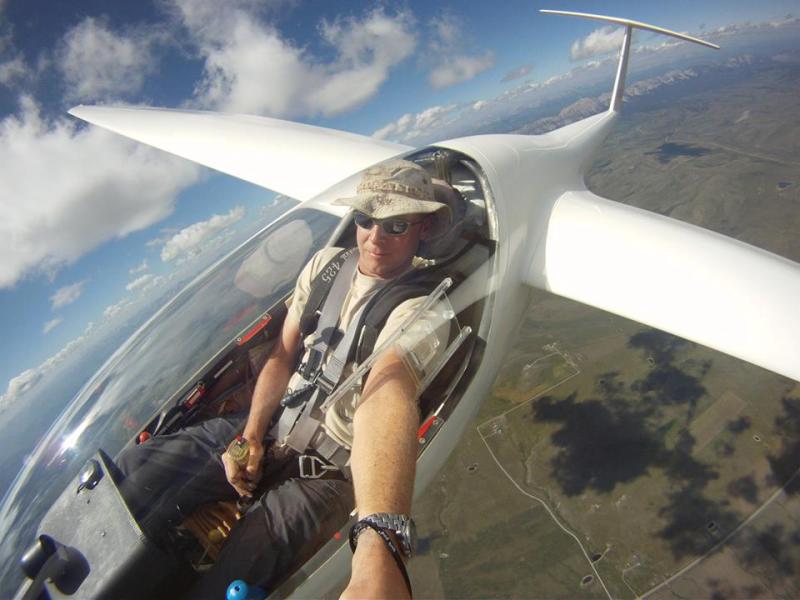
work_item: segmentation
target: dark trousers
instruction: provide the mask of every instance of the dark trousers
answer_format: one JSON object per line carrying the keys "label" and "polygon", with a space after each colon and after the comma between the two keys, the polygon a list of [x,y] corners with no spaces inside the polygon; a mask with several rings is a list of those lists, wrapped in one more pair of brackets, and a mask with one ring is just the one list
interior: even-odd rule
{"label": "dark trousers", "polygon": [[[343,479],[302,479],[293,477],[266,492],[250,509],[234,529],[213,568],[205,574],[189,597],[224,598],[227,587],[233,580],[240,579],[269,589],[284,576],[314,554],[346,521],[355,504],[352,485]],[[154,532],[172,524],[178,524],[199,506],[210,501],[234,499],[239,496],[226,480],[220,456],[231,439],[241,432],[247,415],[239,415],[209,420],[171,435],[157,436],[120,454],[116,461],[125,478],[120,486],[123,495],[145,531]],[[268,471],[290,466],[291,457],[280,459],[288,464],[266,464]],[[264,460],[269,463],[271,456],[269,452]]]}

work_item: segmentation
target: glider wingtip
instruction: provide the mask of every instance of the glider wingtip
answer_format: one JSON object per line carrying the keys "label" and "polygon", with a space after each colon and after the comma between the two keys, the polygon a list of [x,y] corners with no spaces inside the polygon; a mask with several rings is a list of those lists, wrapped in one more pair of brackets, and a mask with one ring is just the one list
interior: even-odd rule
{"label": "glider wingtip", "polygon": [[71,115],[71,116],[84,121],[87,121],[87,112],[93,108],[86,105],[80,104],[75,106],[74,106],[67,111],[67,114]]}

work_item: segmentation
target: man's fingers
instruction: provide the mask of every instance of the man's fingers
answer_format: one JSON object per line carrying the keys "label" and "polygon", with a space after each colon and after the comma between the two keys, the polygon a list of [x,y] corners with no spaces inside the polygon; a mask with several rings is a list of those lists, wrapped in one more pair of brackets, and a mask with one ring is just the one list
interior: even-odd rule
{"label": "man's fingers", "polygon": [[226,452],[221,455],[221,457],[226,476],[229,480],[235,475],[239,469],[237,464],[229,454]]}
{"label": "man's fingers", "polygon": [[222,460],[226,478],[230,484],[240,496],[251,496],[256,485],[244,478],[245,472],[227,452],[222,454]]}
{"label": "man's fingers", "polygon": [[247,465],[243,467],[238,463],[234,459],[227,451],[222,454],[222,460],[227,480],[240,496],[246,496],[250,497],[255,490],[261,475],[260,467],[264,452],[263,447],[259,444],[249,442],[249,452]]}
{"label": "man's fingers", "polygon": [[248,459],[248,463],[246,467],[247,478],[252,482],[257,482],[260,477],[260,467],[263,455],[263,450],[259,447],[252,445],[250,449],[250,453]]}
{"label": "man's fingers", "polygon": [[252,490],[249,490],[245,488],[240,485],[233,485],[234,488],[241,497],[252,497]]}

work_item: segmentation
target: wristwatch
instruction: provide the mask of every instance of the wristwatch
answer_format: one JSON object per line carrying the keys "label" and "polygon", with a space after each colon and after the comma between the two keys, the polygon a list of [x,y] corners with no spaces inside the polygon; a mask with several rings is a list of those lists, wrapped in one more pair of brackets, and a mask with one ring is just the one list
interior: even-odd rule
{"label": "wristwatch", "polygon": [[358,536],[366,528],[370,527],[369,523],[381,529],[386,530],[395,534],[398,540],[401,551],[406,558],[411,558],[416,548],[417,541],[416,534],[416,528],[413,519],[406,515],[387,513],[375,513],[366,516],[361,519],[355,524],[351,530],[351,545],[355,546],[355,542]]}

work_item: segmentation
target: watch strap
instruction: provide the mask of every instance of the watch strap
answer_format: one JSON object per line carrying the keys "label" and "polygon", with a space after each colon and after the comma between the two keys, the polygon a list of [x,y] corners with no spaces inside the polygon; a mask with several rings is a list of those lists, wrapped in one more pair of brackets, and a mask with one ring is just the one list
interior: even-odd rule
{"label": "watch strap", "polygon": [[373,529],[382,539],[390,552],[400,571],[405,583],[410,597],[413,598],[413,594],[410,579],[400,551],[397,546],[384,528],[371,521],[362,519],[352,526],[350,531],[349,540],[351,551],[355,554],[358,536],[367,528]]}
{"label": "watch strap", "polygon": [[413,551],[413,541],[407,537],[406,530],[408,523],[411,522],[411,518],[405,515],[389,513],[373,513],[362,518],[362,520],[371,522],[382,528],[387,529],[395,533],[399,547],[403,555],[407,558],[411,558]]}

